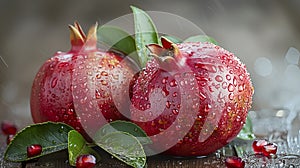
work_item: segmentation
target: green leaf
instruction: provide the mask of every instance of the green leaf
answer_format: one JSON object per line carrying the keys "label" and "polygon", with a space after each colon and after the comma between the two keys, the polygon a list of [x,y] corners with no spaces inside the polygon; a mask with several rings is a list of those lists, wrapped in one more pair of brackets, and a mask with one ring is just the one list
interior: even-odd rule
{"label": "green leaf", "polygon": [[188,38],[185,40],[183,41],[186,42],[208,42],[212,43],[216,45],[218,45],[217,41],[211,37],[204,35],[195,35],[197,36],[192,36]]}
{"label": "green leaf", "polygon": [[105,125],[95,133],[95,139],[99,139],[104,136],[110,133],[115,132],[121,131],[122,132],[126,132],[134,136],[139,140],[141,144],[145,145],[147,144],[151,144],[152,142],[151,140],[144,131],[143,129],[142,129],[137,125],[131,122],[118,120],[109,123]]}
{"label": "green leaf", "polygon": [[136,138],[132,135],[126,132],[122,132],[118,131],[120,132],[113,132],[106,135],[102,137],[99,137],[99,139],[95,139],[95,143],[100,147],[116,158],[125,163],[133,167],[137,168],[141,168],[145,166],[146,162],[146,155],[143,149],[142,145],[137,138]]}
{"label": "green leaf", "polygon": [[174,36],[166,35],[164,36],[162,37],[164,37],[171,41],[171,42],[176,43],[182,43],[183,41],[179,38]]}
{"label": "green leaf", "polygon": [[246,122],[239,134],[238,133],[237,138],[239,138],[245,140],[251,140],[255,139],[255,135],[253,134],[252,123],[251,119],[248,117],[247,116]]}
{"label": "green leaf", "polygon": [[102,43],[103,43],[114,49],[122,52],[126,54],[127,55],[135,52],[136,48],[135,47],[135,41],[133,37],[126,32],[121,29],[117,27],[106,25],[99,27],[99,29],[97,31],[97,37],[99,42]]}
{"label": "green leaf", "polygon": [[71,166],[76,166],[76,160],[78,156],[86,154],[91,154],[95,156],[98,162],[100,159],[100,157],[95,150],[88,146],[86,141],[80,133],[75,130],[73,130],[68,133],[68,148],[69,158],[69,162]]}
{"label": "green leaf", "polygon": [[[28,160],[42,156],[62,150],[67,149],[68,145],[68,132],[74,128],[62,123],[45,122],[45,123],[31,125],[25,128],[18,133],[6,149],[4,158],[9,161],[19,162]],[[27,147],[33,144],[40,144],[42,147],[42,152],[40,155],[29,158],[27,156]]]}
{"label": "green leaf", "polygon": [[136,48],[139,60],[139,64],[144,68],[147,62],[150,58],[148,49],[147,50],[146,45],[151,44],[158,44],[158,39],[159,39],[157,31],[155,26],[152,20],[148,14],[144,11],[136,7],[132,6],[131,7],[134,17],[135,32],[135,36]]}

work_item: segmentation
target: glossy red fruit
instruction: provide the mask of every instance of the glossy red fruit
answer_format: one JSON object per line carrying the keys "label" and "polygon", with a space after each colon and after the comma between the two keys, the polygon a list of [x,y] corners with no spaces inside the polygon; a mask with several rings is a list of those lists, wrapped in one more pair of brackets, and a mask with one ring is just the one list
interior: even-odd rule
{"label": "glossy red fruit", "polygon": [[254,140],[252,144],[252,147],[255,154],[262,154],[264,146],[268,144],[269,142],[267,140],[263,139],[259,140]]}
{"label": "glossy red fruit", "polygon": [[273,143],[269,143],[265,145],[264,144],[262,151],[263,155],[268,157],[272,155],[275,155],[277,151],[277,144]]}
{"label": "glossy red fruit", "polygon": [[227,168],[244,168],[245,166],[245,161],[243,161],[240,157],[232,156],[231,157],[227,157],[225,160],[225,164]]}
{"label": "glossy red fruit", "polygon": [[97,48],[97,25],[93,26],[86,37],[78,23],[76,22],[74,26],[70,25],[71,35],[71,43],[72,47],[69,52],[58,52],[51,58],[45,62],[39,70],[33,83],[31,95],[31,112],[33,120],[36,123],[48,121],[63,122],[73,127],[88,139],[96,131],[103,125],[109,121],[125,119],[129,112],[129,95],[128,91],[129,89],[129,83],[133,75],[132,70],[133,66],[129,60],[119,53],[111,51],[103,51]]}
{"label": "glossy red fruit", "polygon": [[27,147],[27,156],[28,158],[36,156],[41,154],[42,152],[42,146],[38,144],[33,144]]}
{"label": "glossy red fruit", "polygon": [[1,124],[1,129],[3,133],[3,134],[8,135],[15,135],[17,131],[17,129],[16,125],[8,121],[3,121]]}
{"label": "glossy red fruit", "polygon": [[15,135],[7,135],[7,137],[6,141],[7,145],[10,144],[10,143],[13,139]]}
{"label": "glossy red fruit", "polygon": [[96,158],[92,155],[81,155],[77,157],[76,162],[76,168],[91,168],[95,166],[96,164]]}
{"label": "glossy red fruit", "polygon": [[149,45],[148,47],[154,57],[139,74],[132,86],[132,94],[131,117],[132,121],[139,125],[151,138],[153,142],[151,148],[156,152],[162,152],[167,149],[166,154],[182,156],[188,156],[207,155],[222,147],[234,139],[242,128],[245,122],[247,114],[252,102],[253,87],[248,73],[244,64],[236,57],[231,53],[220,47],[210,43],[195,42],[176,44],[172,43],[166,39],[162,38],[162,43],[163,47],[155,44]]}

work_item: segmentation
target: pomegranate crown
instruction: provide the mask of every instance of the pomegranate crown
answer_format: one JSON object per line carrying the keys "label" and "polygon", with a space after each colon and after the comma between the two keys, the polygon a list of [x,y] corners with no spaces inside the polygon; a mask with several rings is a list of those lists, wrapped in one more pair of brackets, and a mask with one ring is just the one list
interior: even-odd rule
{"label": "pomegranate crown", "polygon": [[96,22],[89,30],[87,36],[86,36],[78,22],[74,22],[74,25],[69,25],[70,31],[70,36],[71,46],[71,51],[75,51],[80,52],[78,51],[95,50],[97,47],[97,29],[98,25]]}
{"label": "pomegranate crown", "polygon": [[157,44],[150,44],[146,46],[150,52],[150,56],[152,56],[157,60],[161,67],[165,68],[168,70],[170,70],[174,68],[174,66],[179,67],[181,67],[181,63],[185,64],[184,63],[185,61],[181,58],[183,58],[177,45],[171,41],[164,37],[161,37],[161,42],[162,46]]}

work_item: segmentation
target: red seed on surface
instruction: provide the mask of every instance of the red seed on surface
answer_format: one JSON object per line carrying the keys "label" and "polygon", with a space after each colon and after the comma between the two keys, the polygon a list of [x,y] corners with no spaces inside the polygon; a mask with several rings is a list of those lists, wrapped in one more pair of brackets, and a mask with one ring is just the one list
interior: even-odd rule
{"label": "red seed on surface", "polygon": [[262,154],[264,146],[268,144],[269,142],[267,140],[263,139],[261,140],[257,140],[253,141],[252,146],[253,150],[255,154]]}
{"label": "red seed on surface", "polygon": [[263,150],[262,151],[263,155],[268,157],[272,155],[275,155],[277,151],[277,144],[273,143],[268,143],[268,144],[263,146]]}
{"label": "red seed on surface", "polygon": [[33,157],[41,154],[42,150],[42,146],[38,144],[34,144],[27,147],[27,154],[28,158],[31,157]]}
{"label": "red seed on surface", "polygon": [[92,155],[81,155],[77,157],[76,162],[76,168],[91,168],[95,166],[96,164],[96,158]]}
{"label": "red seed on surface", "polygon": [[7,145],[11,142],[15,135],[7,135],[7,137],[6,141]]}
{"label": "red seed on surface", "polygon": [[17,127],[12,123],[8,121],[3,121],[1,124],[1,129],[3,133],[3,134],[8,135],[15,135],[17,131]]}
{"label": "red seed on surface", "polygon": [[233,156],[229,156],[231,157],[227,157],[225,160],[225,164],[227,168],[244,168],[245,166],[245,162],[239,157]]}

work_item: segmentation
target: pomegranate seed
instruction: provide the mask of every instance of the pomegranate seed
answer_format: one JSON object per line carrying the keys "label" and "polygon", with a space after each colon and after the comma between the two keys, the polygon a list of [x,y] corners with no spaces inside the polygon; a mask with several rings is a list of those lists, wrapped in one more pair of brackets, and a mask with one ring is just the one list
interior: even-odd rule
{"label": "pomegranate seed", "polygon": [[42,150],[42,146],[38,144],[34,144],[27,147],[27,156],[29,157],[33,157],[38,155],[41,154]]}
{"label": "pomegranate seed", "polygon": [[7,137],[6,141],[7,145],[10,144],[10,143],[14,137],[16,135],[14,135],[10,134],[12,135],[7,135]]}
{"label": "pomegranate seed", "polygon": [[234,156],[229,156],[231,157],[227,157],[225,160],[225,164],[227,168],[243,168],[245,167],[245,163],[240,157]]}
{"label": "pomegranate seed", "polygon": [[8,121],[4,121],[1,123],[1,127],[3,134],[8,135],[15,135],[17,131],[17,130],[16,126],[12,123]]}
{"label": "pomegranate seed", "polygon": [[268,144],[269,142],[267,140],[263,139],[264,140],[256,140],[252,143],[252,147],[255,154],[262,154],[264,146]]}
{"label": "pomegranate seed", "polygon": [[272,155],[275,155],[277,151],[277,144],[273,143],[268,143],[268,144],[263,146],[263,150],[262,151],[263,155],[268,157]]}
{"label": "pomegranate seed", "polygon": [[76,162],[76,168],[91,168],[95,166],[96,164],[96,158],[92,155],[81,155],[77,157]]}

